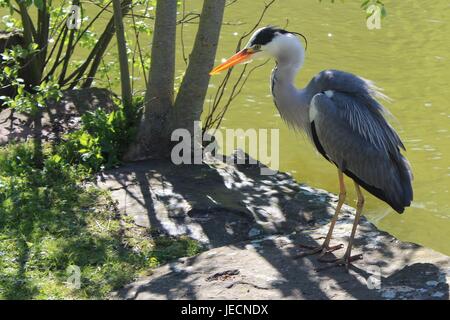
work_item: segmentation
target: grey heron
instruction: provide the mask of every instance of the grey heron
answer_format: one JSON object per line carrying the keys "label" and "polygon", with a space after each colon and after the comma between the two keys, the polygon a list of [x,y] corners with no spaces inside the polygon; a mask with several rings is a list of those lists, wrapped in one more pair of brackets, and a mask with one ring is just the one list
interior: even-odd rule
{"label": "grey heron", "polygon": [[239,63],[248,62],[254,58],[265,56],[274,57],[276,64],[271,75],[271,90],[274,102],[282,118],[291,128],[305,132],[319,153],[326,159],[337,167],[339,186],[338,202],[326,237],[322,245],[310,248],[303,255],[320,253],[319,260],[332,262],[324,259],[324,254],[340,249],[342,245],[330,246],[333,230],[346,197],[346,190],[344,179],[345,174],[354,181],[357,197],[356,211],[353,225],[346,251],[342,258],[333,260],[334,265],[344,265],[348,268],[351,262],[362,258],[362,254],[353,256],[351,252],[357,227],[364,204],[364,198],[361,187],[376,197],[384,201],[399,213],[403,213],[404,209],[410,205],[413,198],[412,181],[412,172],[409,162],[400,152],[406,149],[398,135],[386,119],[387,111],[378,100],[385,97],[372,82],[350,73],[336,70],[326,70],[317,74],[304,89],[295,88],[294,79],[304,61],[305,48],[297,35],[301,34],[270,26],[256,30],[245,47],[223,63],[213,69],[209,74],[214,75]]}

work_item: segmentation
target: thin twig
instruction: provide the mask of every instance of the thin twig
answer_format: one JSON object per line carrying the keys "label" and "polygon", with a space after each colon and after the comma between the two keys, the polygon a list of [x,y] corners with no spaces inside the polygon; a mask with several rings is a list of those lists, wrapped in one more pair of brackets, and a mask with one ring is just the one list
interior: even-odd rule
{"label": "thin twig", "polygon": [[[141,66],[144,77],[145,87],[146,89],[148,86],[147,74],[145,67],[145,63],[143,58],[142,51],[139,39],[140,32],[137,30],[134,12],[133,7],[131,7],[131,14],[133,22],[133,26],[135,33],[136,44],[138,49]],[[147,14],[149,7],[149,2],[147,2],[144,14],[145,15]],[[133,58],[134,60],[134,56],[133,54]]]}
{"label": "thin twig", "polygon": [[[216,91],[212,104],[209,106],[208,115],[206,118],[203,128],[203,133],[210,129],[214,128],[214,135],[221,124],[225,114],[232,102],[241,93],[244,86],[251,74],[257,69],[266,64],[269,60],[266,61],[254,67],[246,75],[245,73],[247,69],[247,65],[245,65],[234,84],[223,105],[221,103],[234,68],[230,68]],[[242,35],[238,41],[236,48],[237,53],[241,48],[243,41],[259,27],[267,11],[276,0],[271,0],[270,2],[266,3],[255,25],[248,31]]]}
{"label": "thin twig", "polygon": [[[180,31],[181,35],[180,34],[180,39],[182,50],[182,56],[186,66],[188,64],[188,60],[186,56],[185,50],[184,37],[184,24],[186,23],[181,23]],[[185,4],[186,6],[185,0],[183,0],[182,3],[182,8],[183,16],[185,16]]]}

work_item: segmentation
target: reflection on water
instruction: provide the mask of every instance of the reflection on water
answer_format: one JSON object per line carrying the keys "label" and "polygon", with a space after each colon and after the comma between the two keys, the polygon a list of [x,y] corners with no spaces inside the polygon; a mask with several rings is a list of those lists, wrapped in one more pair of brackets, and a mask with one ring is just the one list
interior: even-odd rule
{"label": "reflection on water", "polygon": [[[380,227],[401,239],[420,243],[450,255],[450,208],[449,199],[450,177],[450,24],[450,4],[449,0],[405,1],[385,1],[388,9],[388,17],[382,21],[382,29],[371,31],[367,29],[358,1],[330,4],[307,0],[282,0],[272,7],[263,23],[284,26],[288,20],[288,29],[301,32],[307,36],[309,45],[304,66],[297,79],[298,86],[303,86],[319,71],[329,68],[345,70],[375,81],[394,102],[386,104],[395,118],[391,120],[406,145],[408,158],[413,166],[415,199],[413,205],[402,215],[397,214],[385,204],[373,197],[369,197],[366,207],[366,216]],[[289,130],[280,118],[269,94],[269,76],[273,62],[255,72],[247,83],[242,95],[235,101],[222,126],[230,128],[280,128],[280,170],[292,172],[299,181],[334,192],[338,192],[336,169],[320,157],[306,139]],[[227,9],[225,20],[229,22],[247,22],[239,26],[224,26],[216,63],[232,53],[239,35],[250,27],[257,16],[256,12],[263,6],[263,1],[240,1]],[[354,205],[355,193],[350,192],[348,204]],[[213,87],[221,80],[220,76],[212,80]],[[352,185],[347,183],[350,190]]]}

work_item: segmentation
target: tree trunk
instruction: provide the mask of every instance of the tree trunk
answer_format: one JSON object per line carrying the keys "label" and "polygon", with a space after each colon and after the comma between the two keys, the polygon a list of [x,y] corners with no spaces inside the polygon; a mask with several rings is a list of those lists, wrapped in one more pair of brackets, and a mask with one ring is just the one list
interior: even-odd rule
{"label": "tree trunk", "polygon": [[[22,1],[17,1],[19,8],[20,13],[23,26],[23,30],[24,44],[27,49],[34,42],[34,36],[33,25],[30,17],[28,13],[26,5]],[[31,88],[39,84],[41,80],[42,74],[42,69],[39,64],[39,60],[36,54],[31,56],[26,59],[29,61],[25,62],[30,65],[30,69],[31,73],[27,79],[29,79],[31,83],[27,83],[27,89]]]}
{"label": "tree trunk", "polygon": [[[39,108],[32,113],[34,127],[33,132],[34,161],[37,168],[42,168],[43,164],[42,137],[42,110]],[[25,47],[29,47],[32,43],[37,42],[34,33],[33,25],[25,4],[21,1],[16,1],[18,5],[23,25],[23,32],[25,44]],[[40,63],[42,59],[39,54],[35,54],[28,58],[26,63],[30,65],[31,73],[28,78],[30,83],[26,83],[26,89],[32,91],[34,86],[39,85],[42,77],[42,73],[43,69]],[[38,17],[41,19],[46,17],[46,15]],[[42,47],[38,48],[42,50]]]}
{"label": "tree trunk", "polygon": [[41,76],[42,78],[42,73],[44,69],[47,55],[48,48],[49,34],[50,22],[49,5],[46,0],[43,0],[43,9],[38,11],[38,34],[37,32],[38,40],[38,44],[41,51],[39,54],[39,61]]}
{"label": "tree trunk", "polygon": [[132,95],[130,77],[126,44],[121,5],[121,0],[113,0],[114,15],[114,19],[117,42],[119,59],[120,71],[121,85],[122,99],[125,110],[125,114],[129,117],[131,116],[130,110],[132,102]]}
{"label": "tree trunk", "polygon": [[174,105],[173,100],[173,94],[175,63],[175,49],[176,1],[169,1],[158,1],[156,16],[149,85],[147,90],[145,110],[140,125],[136,141],[125,156],[124,160],[135,160],[158,157],[167,157],[170,153],[171,143],[170,139],[172,130],[179,128],[187,128],[193,135],[194,127],[194,121],[199,120],[201,115],[210,77],[209,72],[213,67],[225,6],[225,0],[204,0],[199,27],[187,70]]}
{"label": "tree trunk", "polygon": [[138,133],[136,139],[124,157],[124,159],[129,161],[155,157],[164,157],[169,154],[170,136],[168,133],[166,121],[173,108],[174,93],[176,26],[177,0],[159,0],[157,2],[152,51],[152,56],[149,76],[149,80],[145,99],[144,112],[139,125]]}
{"label": "tree trunk", "polygon": [[192,52],[190,56],[188,67],[180,88],[178,94],[175,105],[175,111],[174,128],[183,128],[188,129],[193,135],[194,125],[194,121],[199,121],[208,87],[210,77],[209,72],[213,67],[217,49],[222,22],[225,5],[225,0],[205,0],[203,5],[199,27]]}

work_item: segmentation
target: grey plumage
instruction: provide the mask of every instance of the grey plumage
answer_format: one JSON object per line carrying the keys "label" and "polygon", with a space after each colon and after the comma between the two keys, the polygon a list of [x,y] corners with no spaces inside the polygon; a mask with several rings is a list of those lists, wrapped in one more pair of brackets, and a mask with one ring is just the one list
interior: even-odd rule
{"label": "grey plumage", "polygon": [[339,191],[338,202],[326,237],[322,245],[311,248],[300,256],[320,253],[319,260],[326,254],[341,249],[341,245],[331,246],[332,233],[342,207],[346,198],[346,189],[343,175],[345,174],[354,180],[357,199],[355,217],[346,252],[342,258],[335,260],[334,265],[344,265],[348,268],[352,262],[361,259],[362,255],[351,256],[353,242],[364,204],[364,198],[360,186],[387,203],[397,212],[402,213],[405,207],[409,206],[413,198],[411,166],[401,153],[401,149],[405,149],[402,141],[386,119],[387,110],[377,100],[385,97],[373,83],[350,73],[334,70],[323,71],[313,78],[304,89],[297,89],[294,84],[294,79],[304,60],[304,48],[295,33],[272,27],[265,27],[256,31],[245,48],[212,70],[210,74],[216,74],[236,64],[261,55],[267,54],[276,59],[276,65],[272,72],[270,84],[274,102],[281,116],[290,127],[306,133],[321,155],[338,167]]}
{"label": "grey plumage", "polygon": [[[322,148],[321,153],[365,189],[390,205],[399,213],[403,212],[405,207],[410,205],[412,199],[411,170],[408,161],[400,154],[400,148],[404,148],[399,137],[383,117],[381,105],[371,97],[367,87],[361,87],[361,91],[347,92],[342,89],[334,92],[331,98],[324,93],[317,93],[312,99],[311,104],[316,110],[316,114],[311,124],[316,134],[313,138],[314,143],[318,149]],[[345,77],[356,77],[348,74]],[[334,74],[339,73],[333,70]]]}
{"label": "grey plumage", "polygon": [[[282,117],[290,127],[304,131],[314,144],[320,153],[369,192],[387,203],[399,213],[403,212],[405,207],[409,206],[413,198],[412,183],[412,172],[409,162],[402,155],[400,150],[405,148],[400,138],[385,117],[389,112],[376,99],[387,98],[373,83],[350,73],[336,70],[325,70],[316,75],[304,89],[297,89],[293,84],[293,80],[302,62],[293,58],[279,59],[271,77],[271,88],[275,104]],[[315,107],[315,119],[310,119],[311,108]],[[315,140],[312,133],[313,124],[317,135]]]}

